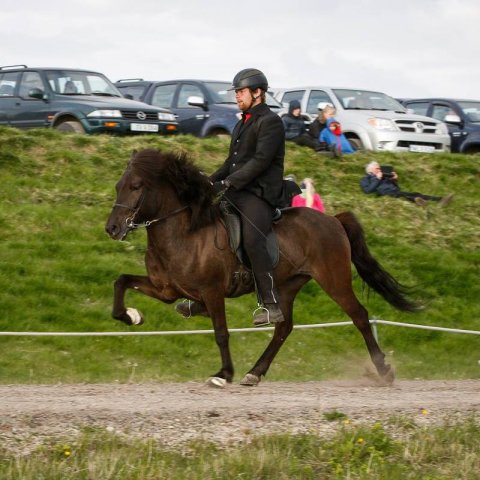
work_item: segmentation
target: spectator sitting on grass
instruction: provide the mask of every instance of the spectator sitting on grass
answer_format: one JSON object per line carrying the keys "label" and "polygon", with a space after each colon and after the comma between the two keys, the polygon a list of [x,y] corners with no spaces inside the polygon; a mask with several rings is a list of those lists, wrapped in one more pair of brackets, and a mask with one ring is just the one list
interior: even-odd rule
{"label": "spectator sitting on grass", "polygon": [[306,118],[301,113],[301,106],[299,100],[292,100],[289,104],[289,109],[288,114],[282,117],[285,130],[285,138],[287,141],[291,141],[301,146],[307,146],[317,151],[322,149],[325,150],[325,147],[320,144],[318,138],[313,138],[307,131],[305,122]]}

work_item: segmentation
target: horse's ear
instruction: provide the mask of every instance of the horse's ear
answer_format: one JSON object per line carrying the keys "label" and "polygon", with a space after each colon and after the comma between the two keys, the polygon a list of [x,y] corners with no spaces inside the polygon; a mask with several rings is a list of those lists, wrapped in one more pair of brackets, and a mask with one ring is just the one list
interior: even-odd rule
{"label": "horse's ear", "polygon": [[129,166],[132,163],[138,152],[135,148],[134,150],[132,150],[130,158],[128,162],[127,162]]}

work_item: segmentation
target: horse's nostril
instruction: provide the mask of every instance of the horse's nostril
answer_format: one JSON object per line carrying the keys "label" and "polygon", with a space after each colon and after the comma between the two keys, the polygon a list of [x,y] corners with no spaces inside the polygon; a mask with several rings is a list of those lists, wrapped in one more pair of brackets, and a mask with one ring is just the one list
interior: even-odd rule
{"label": "horse's nostril", "polygon": [[106,232],[110,235],[114,235],[117,230],[117,229],[116,225],[109,225],[107,224],[105,228]]}

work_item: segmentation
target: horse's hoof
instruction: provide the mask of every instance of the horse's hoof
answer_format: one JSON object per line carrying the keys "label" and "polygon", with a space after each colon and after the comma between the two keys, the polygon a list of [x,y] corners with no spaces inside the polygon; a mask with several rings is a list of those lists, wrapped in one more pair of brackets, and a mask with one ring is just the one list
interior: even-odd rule
{"label": "horse's hoof", "polygon": [[126,313],[130,320],[130,325],[134,325],[136,326],[141,325],[145,322],[144,321],[142,314],[136,309],[132,308],[127,308]]}
{"label": "horse's hoof", "polygon": [[207,385],[212,387],[219,388],[225,388],[226,384],[227,384],[227,380],[223,378],[213,376],[215,377],[210,377],[206,382]]}
{"label": "horse's hoof", "polygon": [[260,377],[250,373],[247,373],[244,378],[241,380],[240,385],[247,386],[257,386],[260,382]]}
{"label": "horse's hoof", "polygon": [[380,378],[382,382],[382,384],[387,385],[391,385],[394,383],[395,377],[395,373],[393,368],[391,366],[389,369],[384,375],[380,376]]}

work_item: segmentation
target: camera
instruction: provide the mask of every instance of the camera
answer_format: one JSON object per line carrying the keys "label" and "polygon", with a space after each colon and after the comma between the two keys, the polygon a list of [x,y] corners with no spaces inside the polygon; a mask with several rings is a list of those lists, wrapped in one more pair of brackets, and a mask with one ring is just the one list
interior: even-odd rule
{"label": "camera", "polygon": [[393,167],[390,165],[382,165],[380,168],[384,178],[392,178],[394,175],[393,171]]}

